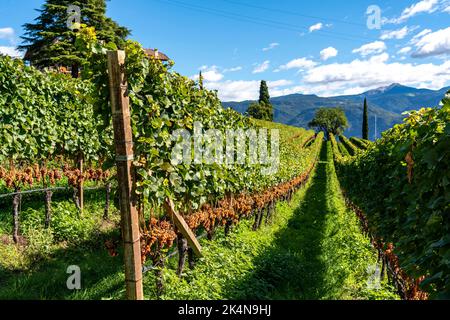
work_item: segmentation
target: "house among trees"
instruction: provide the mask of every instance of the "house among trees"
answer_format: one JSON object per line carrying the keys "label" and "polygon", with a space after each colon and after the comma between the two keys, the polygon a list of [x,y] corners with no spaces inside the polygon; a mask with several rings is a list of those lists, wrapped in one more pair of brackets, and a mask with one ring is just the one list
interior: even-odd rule
{"label": "house among trees", "polygon": [[[165,62],[169,61],[170,59],[167,55],[161,52],[156,49],[144,49],[145,54],[151,59],[159,60]],[[65,74],[73,74],[72,71],[72,67],[70,66],[56,65],[56,64],[53,66],[49,66],[45,67],[49,70]],[[23,60],[33,66],[32,55],[30,52],[31,49],[28,49],[25,54]],[[57,43],[58,39],[54,42]]]}

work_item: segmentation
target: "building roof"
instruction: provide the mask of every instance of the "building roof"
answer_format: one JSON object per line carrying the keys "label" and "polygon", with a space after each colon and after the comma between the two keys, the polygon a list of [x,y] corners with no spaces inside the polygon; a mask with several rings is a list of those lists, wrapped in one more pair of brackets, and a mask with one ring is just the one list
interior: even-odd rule
{"label": "building roof", "polygon": [[170,60],[168,56],[161,52],[155,49],[144,49],[146,55],[150,58],[152,58],[163,61],[168,61]]}

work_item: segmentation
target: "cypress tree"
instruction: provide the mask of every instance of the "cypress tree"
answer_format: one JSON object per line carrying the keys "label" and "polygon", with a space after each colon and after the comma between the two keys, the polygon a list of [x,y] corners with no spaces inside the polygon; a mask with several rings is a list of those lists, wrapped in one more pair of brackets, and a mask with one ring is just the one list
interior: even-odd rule
{"label": "cypress tree", "polygon": [[261,81],[260,88],[259,103],[271,104],[270,103],[270,97],[268,87],[266,81],[262,80],[264,81]]}
{"label": "cypress tree", "polygon": [[203,89],[203,78],[201,70],[199,73],[199,87],[202,91]]}
{"label": "cypress tree", "polygon": [[367,100],[365,97],[364,102],[363,120],[362,129],[362,138],[366,140],[369,140],[369,133],[368,114],[368,109]]}
{"label": "cypress tree", "polygon": [[270,98],[269,91],[266,81],[262,80],[260,85],[260,89],[259,102],[260,109],[261,119],[271,121],[273,121],[273,107],[270,102]]}
{"label": "cypress tree", "polygon": [[80,7],[80,23],[95,28],[99,40],[115,43],[118,47],[122,47],[126,37],[131,33],[128,29],[120,26],[111,19],[106,17],[106,4],[105,0],[46,0],[41,9],[38,9],[39,14],[34,23],[28,23],[24,25],[25,33],[23,37],[23,44],[19,46],[19,50],[28,51],[25,59],[31,62],[31,64],[39,68],[59,66],[68,66],[72,67],[72,75],[77,78],[79,67],[84,61],[84,53],[78,51],[74,44],[76,39],[76,29],[71,30],[67,25],[68,20],[70,20],[69,6],[74,5]]}

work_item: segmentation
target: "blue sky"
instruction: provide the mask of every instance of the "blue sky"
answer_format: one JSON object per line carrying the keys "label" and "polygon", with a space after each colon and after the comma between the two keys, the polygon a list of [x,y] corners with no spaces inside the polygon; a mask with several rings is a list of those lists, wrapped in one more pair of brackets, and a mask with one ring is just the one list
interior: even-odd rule
{"label": "blue sky", "polygon": [[[157,48],[174,60],[176,71],[193,78],[202,70],[206,80],[206,86],[211,89],[217,89],[221,98],[227,101],[237,101],[256,98],[258,94],[259,80],[268,80],[272,96],[299,93],[327,96],[359,93],[396,82],[416,87],[435,89],[450,85],[450,0],[397,0],[393,1],[369,0],[350,1],[328,0],[315,1],[285,0],[132,0],[127,1],[111,0],[108,4],[108,15],[121,24],[133,30],[131,38],[140,41],[146,48]],[[23,24],[32,21],[37,15],[36,9],[43,4],[45,0],[2,0],[0,6],[0,52],[14,54],[14,46],[19,44]],[[369,29],[367,11],[370,5],[377,5],[381,11],[380,29]]]}

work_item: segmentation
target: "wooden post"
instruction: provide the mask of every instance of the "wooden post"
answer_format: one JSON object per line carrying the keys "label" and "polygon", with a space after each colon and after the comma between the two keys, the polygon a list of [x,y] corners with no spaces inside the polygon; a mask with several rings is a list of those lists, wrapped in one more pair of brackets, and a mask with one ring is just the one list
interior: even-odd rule
{"label": "wooden post", "polygon": [[[84,204],[84,183],[83,178],[82,178],[78,185],[78,197],[80,209],[80,213],[83,214]],[[80,154],[78,161],[78,167],[80,171],[81,176],[83,177],[84,169],[84,158],[82,154]]]}
{"label": "wooden post", "polygon": [[173,220],[175,225],[180,233],[185,237],[190,247],[198,257],[202,256],[202,250],[201,246],[195,236],[195,235],[189,227],[186,222],[183,218],[175,209],[174,203],[170,198],[166,198],[166,200],[163,205],[166,211]]}
{"label": "wooden post", "polygon": [[133,191],[132,171],[133,151],[132,133],[130,119],[130,115],[129,98],[127,94],[128,86],[126,81],[124,69],[125,59],[125,51],[108,51],[108,60],[109,82],[113,121],[118,183],[120,202],[122,232],[124,244],[125,278],[127,299],[132,300],[143,300],[142,269],[139,224],[138,212],[136,201],[136,197]]}

